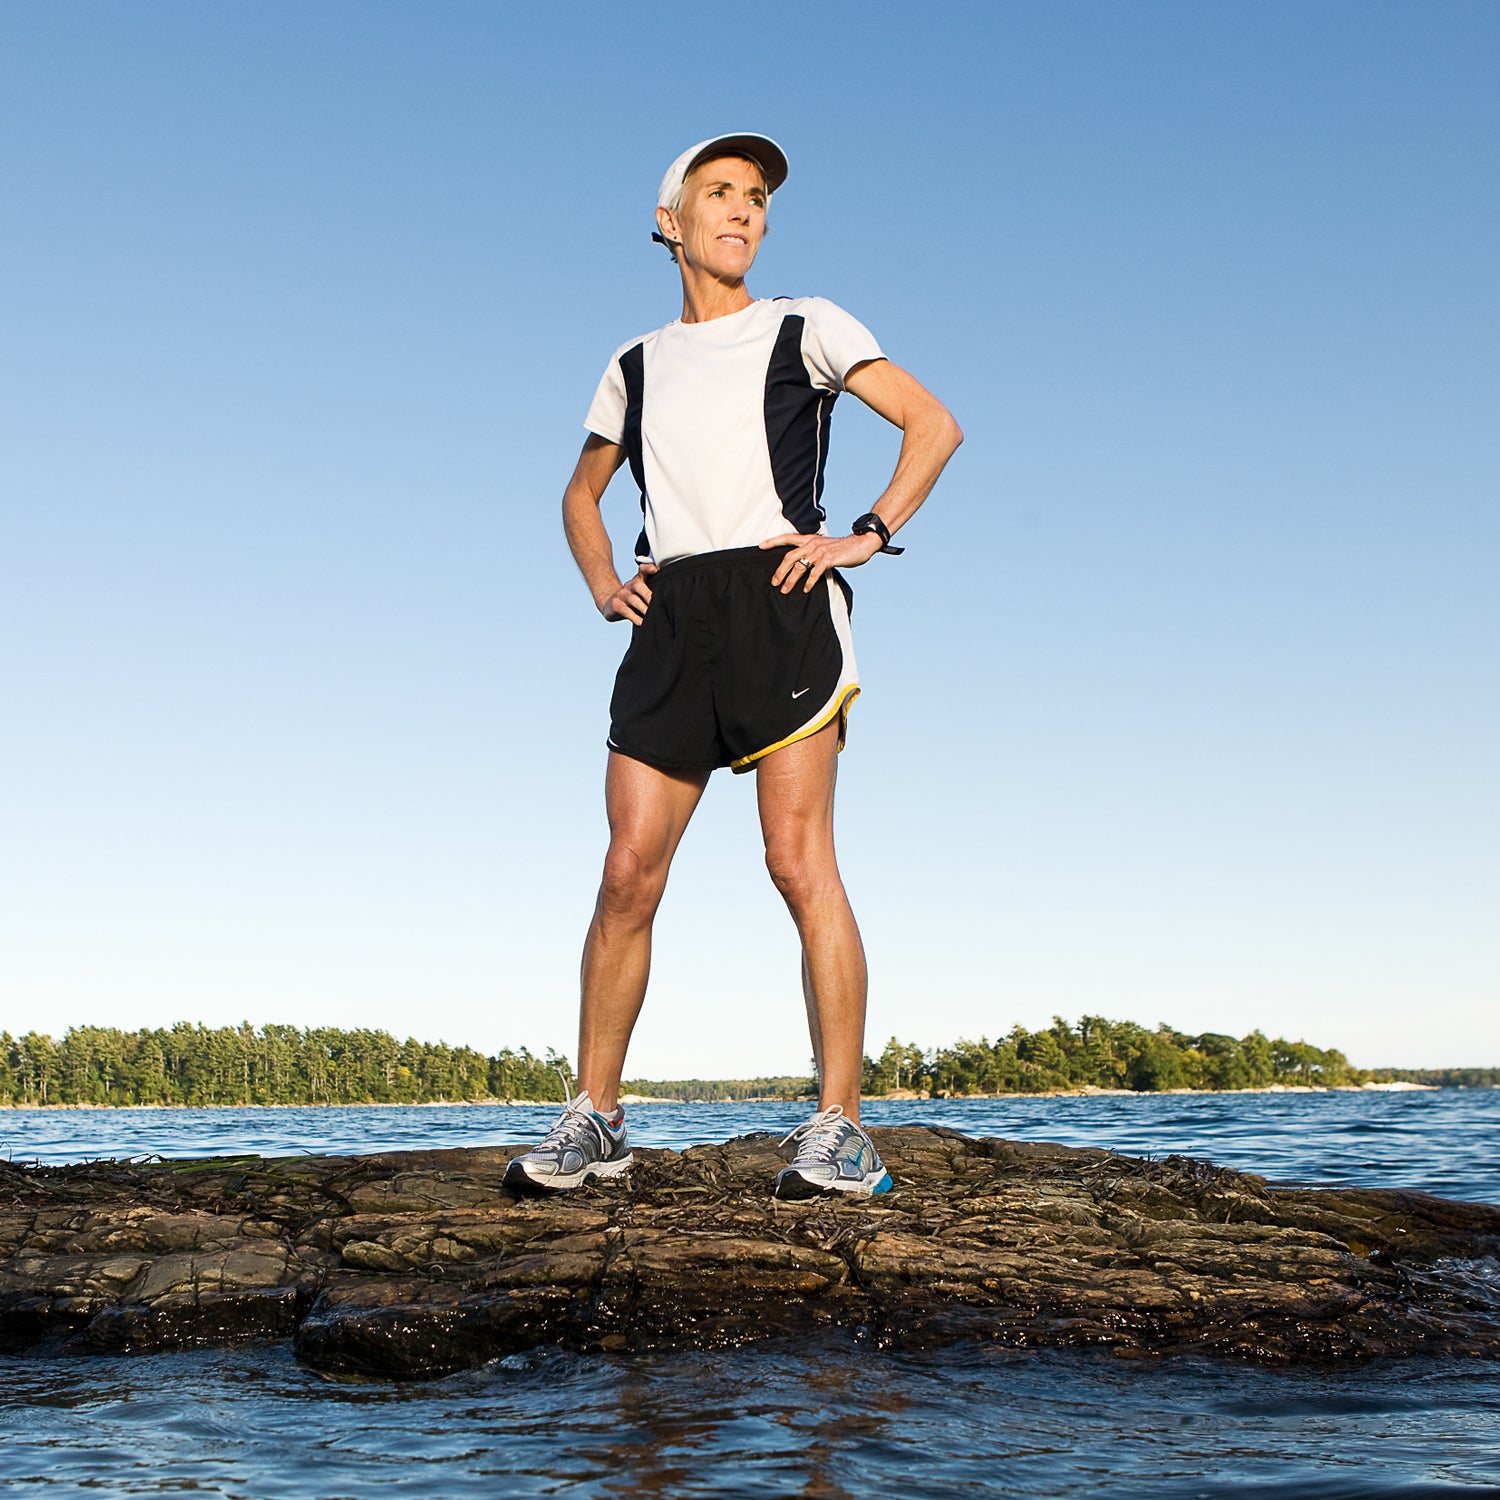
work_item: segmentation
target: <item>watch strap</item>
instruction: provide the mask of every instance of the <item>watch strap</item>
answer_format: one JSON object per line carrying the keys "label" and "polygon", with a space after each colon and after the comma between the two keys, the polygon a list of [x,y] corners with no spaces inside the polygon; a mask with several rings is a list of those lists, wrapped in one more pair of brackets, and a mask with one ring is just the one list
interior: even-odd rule
{"label": "watch strap", "polygon": [[851,534],[856,535],[872,533],[877,534],[882,544],[879,551],[893,555],[901,555],[905,549],[891,545],[891,534],[885,522],[874,512],[868,512],[856,519],[851,528]]}

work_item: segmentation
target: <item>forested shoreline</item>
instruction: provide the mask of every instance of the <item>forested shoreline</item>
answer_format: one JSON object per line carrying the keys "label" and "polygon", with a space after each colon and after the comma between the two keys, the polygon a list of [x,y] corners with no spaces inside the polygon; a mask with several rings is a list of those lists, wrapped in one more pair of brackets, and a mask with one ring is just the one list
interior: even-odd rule
{"label": "forested shoreline", "polygon": [[385,1031],[267,1025],[257,1029],[247,1022],[238,1027],[213,1028],[187,1023],[132,1032],[96,1027],[72,1027],[58,1040],[33,1032],[17,1038],[0,1030],[0,1105],[252,1105],[476,1102],[522,1100],[562,1102],[565,1091],[557,1070],[568,1062],[551,1052],[539,1059],[524,1048],[488,1056],[470,1047],[398,1039]]}
{"label": "forested shoreline", "polygon": [[[33,1031],[17,1038],[0,1030],[0,1106],[278,1105],[562,1102],[569,1059],[551,1050],[540,1059],[523,1047],[489,1056],[469,1047],[398,1039],[385,1031],[267,1025],[212,1028],[186,1022],[158,1029],[70,1028],[59,1040]],[[1242,1038],[1210,1033],[1196,1035],[1087,1016],[1075,1024],[1058,1017],[1049,1028],[1033,1031],[1017,1026],[993,1042],[983,1038],[928,1050],[892,1038],[878,1058],[866,1057],[863,1084],[867,1096],[906,1092],[932,1097],[1047,1093],[1096,1088],[1155,1093],[1177,1089],[1224,1091],[1277,1087],[1352,1087],[1374,1082],[1408,1082],[1443,1087],[1500,1086],[1500,1068],[1353,1069],[1342,1052],[1252,1033]],[[817,1093],[813,1076],[792,1075],[742,1080],[626,1080],[624,1093],[655,1098],[709,1102],[807,1098]]]}
{"label": "forested shoreline", "polygon": [[863,1088],[870,1095],[904,1089],[939,1097],[1067,1091],[1093,1087],[1146,1093],[1188,1089],[1213,1092],[1284,1087],[1357,1087],[1369,1083],[1407,1082],[1442,1087],[1492,1087],[1500,1085],[1500,1068],[1455,1068],[1435,1070],[1353,1068],[1342,1051],[1266,1036],[1258,1030],[1240,1038],[1216,1033],[1185,1034],[1164,1024],[1152,1029],[1130,1022],[1085,1015],[1075,1025],[1058,1016],[1050,1027],[1029,1032],[1018,1025],[993,1043],[983,1038],[927,1051],[892,1037],[878,1059],[866,1058]]}

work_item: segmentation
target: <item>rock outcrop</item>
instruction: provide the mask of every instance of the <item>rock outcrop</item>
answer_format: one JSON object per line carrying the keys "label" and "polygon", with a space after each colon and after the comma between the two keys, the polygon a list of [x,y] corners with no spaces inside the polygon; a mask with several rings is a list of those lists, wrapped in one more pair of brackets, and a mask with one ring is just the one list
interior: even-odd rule
{"label": "rock outcrop", "polygon": [[781,1161],[772,1136],[756,1135],[679,1152],[640,1150],[629,1184],[598,1184],[567,1197],[518,1199],[501,1184],[513,1148],[453,1149],[347,1157],[91,1163],[62,1167],[0,1166],[0,1348],[15,1353],[51,1340],[100,1351],[148,1351],[257,1338],[290,1339],[302,1359],[332,1372],[399,1377],[435,1376],[546,1342],[604,1351],[716,1345],[843,1327],[862,1330],[879,1343],[919,1348],[979,1338],[1019,1346],[1097,1346],[1132,1355],[1192,1351],[1279,1362],[1436,1353],[1500,1355],[1500,1238],[1500,1210],[1401,1191],[1290,1188],[1186,1158],[1145,1161],[1095,1150],[966,1137],[952,1130],[911,1127],[872,1131],[896,1178],[896,1192],[875,1199],[776,1204],[767,1189]]}

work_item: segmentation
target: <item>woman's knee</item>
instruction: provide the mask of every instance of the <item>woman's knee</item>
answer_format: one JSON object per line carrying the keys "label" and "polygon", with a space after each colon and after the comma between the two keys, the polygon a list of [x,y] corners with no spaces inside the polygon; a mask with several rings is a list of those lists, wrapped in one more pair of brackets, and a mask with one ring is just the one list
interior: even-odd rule
{"label": "woman's knee", "polygon": [[666,878],[665,862],[647,860],[628,842],[612,842],[606,855],[599,893],[599,904],[603,914],[624,919],[649,920],[660,901]]}
{"label": "woman's knee", "polygon": [[795,907],[841,885],[832,848],[804,838],[772,839],[767,840],[765,857],[767,869],[774,885],[786,901]]}

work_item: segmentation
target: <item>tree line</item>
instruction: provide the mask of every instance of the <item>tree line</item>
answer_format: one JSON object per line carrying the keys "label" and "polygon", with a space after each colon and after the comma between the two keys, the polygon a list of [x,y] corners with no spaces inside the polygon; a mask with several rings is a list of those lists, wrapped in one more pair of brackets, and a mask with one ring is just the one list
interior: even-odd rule
{"label": "tree line", "polygon": [[629,1080],[621,1084],[622,1095],[685,1102],[735,1102],[804,1099],[817,1094],[817,1078],[809,1075],[782,1075],[749,1079]]}
{"label": "tree line", "polygon": [[1050,1092],[1088,1087],[1154,1092],[1183,1088],[1214,1091],[1287,1086],[1340,1087],[1375,1082],[1405,1081],[1443,1086],[1493,1086],[1500,1081],[1500,1069],[1403,1070],[1354,1068],[1342,1051],[1264,1035],[1258,1029],[1243,1037],[1212,1033],[1186,1034],[1163,1024],[1153,1030],[1133,1023],[1085,1015],[1075,1025],[1058,1016],[1048,1028],[1032,1031],[1018,1025],[998,1040],[965,1041],[926,1051],[892,1037],[878,1059],[865,1058],[863,1089],[871,1095],[906,1089],[932,1096]]}
{"label": "tree line", "polygon": [[[1178,1088],[1219,1091],[1285,1086],[1336,1087],[1399,1081],[1442,1087],[1500,1087],[1500,1068],[1361,1069],[1351,1066],[1343,1052],[1253,1032],[1242,1038],[1216,1033],[1186,1034],[1165,1025],[1154,1028],[1087,1015],[1075,1024],[1056,1017],[1049,1027],[1032,1032],[1019,1025],[994,1042],[983,1038],[928,1050],[892,1037],[878,1058],[865,1056],[861,1089],[869,1097],[907,1090],[925,1097],[1050,1093],[1091,1087],[1155,1093]],[[630,1081],[627,1090],[650,1097],[707,1101],[753,1098],[801,1099],[817,1093],[816,1077],[742,1080]]]}
{"label": "tree line", "polygon": [[[474,1049],[396,1038],[383,1030],[251,1025],[221,1028],[179,1023],[167,1029],[70,1028],[59,1040],[34,1032],[16,1038],[0,1030],[0,1105],[244,1105],[525,1101],[562,1102],[568,1059],[550,1049],[540,1059],[524,1048],[488,1056]],[[863,1089],[870,1096],[905,1090],[930,1097],[1047,1092],[1093,1087],[1155,1092],[1178,1088],[1229,1090],[1285,1085],[1332,1087],[1403,1080],[1449,1087],[1500,1087],[1500,1069],[1366,1070],[1351,1067],[1343,1053],[1253,1032],[1242,1038],[1208,1032],[1196,1035],[1086,1015],[1074,1025],[1059,1017],[1045,1030],[1014,1027],[1004,1036],[925,1050],[892,1037],[878,1058],[864,1058]],[[623,1092],[659,1098],[713,1102],[816,1097],[816,1077],[793,1075],[745,1080],[628,1080]]]}
{"label": "tree line", "polygon": [[34,1032],[16,1038],[0,1030],[0,1105],[244,1105],[475,1102],[495,1100],[562,1101],[565,1092],[557,1068],[567,1069],[567,1060],[550,1051],[540,1059],[524,1048],[489,1056],[469,1047],[398,1039],[386,1031],[265,1025],[257,1030],[247,1022],[238,1027],[213,1028],[181,1022],[167,1029],[70,1028],[60,1040]]}

